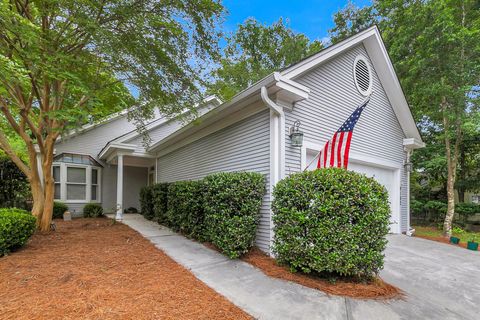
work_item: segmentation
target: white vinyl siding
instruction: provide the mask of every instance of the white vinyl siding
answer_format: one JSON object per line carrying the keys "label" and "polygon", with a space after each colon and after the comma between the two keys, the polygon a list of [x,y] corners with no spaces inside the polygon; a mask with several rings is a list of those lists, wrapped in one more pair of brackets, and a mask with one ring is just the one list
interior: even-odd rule
{"label": "white vinyl siding", "polygon": [[[365,97],[360,94],[356,88],[353,75],[353,63],[358,55],[369,57],[363,45],[359,45],[294,80],[310,88],[310,94],[309,99],[297,103],[291,111],[286,111],[286,174],[300,171],[301,162],[300,157],[300,148],[292,147],[288,135],[288,128],[297,120],[301,121],[300,130],[304,132],[304,140],[313,143],[323,145],[359,105]],[[370,100],[355,128],[351,144],[351,151],[355,153],[395,162],[403,166],[405,155],[403,148],[403,140],[405,136],[372,65],[373,91]],[[401,207],[401,231],[406,231],[407,225],[407,202],[406,173],[402,166],[400,199]]]}
{"label": "white vinyl siding", "polygon": [[262,173],[266,179],[266,194],[261,208],[259,228],[257,234],[256,244],[264,251],[268,251],[269,247],[270,220],[269,216],[270,208],[269,179],[269,170],[270,166],[269,155],[269,111],[265,110],[239,122],[209,135],[180,148],[157,159],[157,182],[168,182],[200,179],[209,174],[217,172],[248,171]]}

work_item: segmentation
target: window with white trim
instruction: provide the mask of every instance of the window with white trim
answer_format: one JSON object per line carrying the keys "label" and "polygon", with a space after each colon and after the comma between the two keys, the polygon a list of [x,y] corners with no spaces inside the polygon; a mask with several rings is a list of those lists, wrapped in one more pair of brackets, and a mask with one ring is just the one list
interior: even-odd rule
{"label": "window with white trim", "polygon": [[61,199],[61,186],[60,173],[61,169],[60,165],[54,165],[53,168],[53,177],[55,182],[54,187],[54,198],[57,199]]}
{"label": "window with white trim", "polygon": [[101,165],[91,157],[87,155],[81,155],[65,153],[55,157],[52,168],[55,181],[55,199],[70,203],[74,203],[101,202],[101,197],[100,191],[101,189]]}

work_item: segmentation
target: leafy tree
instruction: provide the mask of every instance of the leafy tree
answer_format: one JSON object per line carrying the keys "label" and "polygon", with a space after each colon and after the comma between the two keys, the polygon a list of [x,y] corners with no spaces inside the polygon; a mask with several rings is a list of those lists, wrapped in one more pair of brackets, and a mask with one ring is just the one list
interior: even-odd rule
{"label": "leafy tree", "polygon": [[464,125],[464,133],[463,142],[460,146],[459,159],[459,168],[457,180],[455,186],[458,192],[459,202],[465,202],[465,192],[469,191],[474,192],[480,190],[480,113],[476,113],[476,117],[469,118]]}
{"label": "leafy tree", "polygon": [[236,94],[272,72],[297,62],[307,56],[320,51],[323,47],[322,43],[318,41],[311,42],[305,35],[296,33],[289,28],[288,24],[281,19],[269,26],[262,24],[251,17],[239,26],[236,32],[227,39],[228,43],[225,49],[219,66],[213,73],[215,81],[208,89],[227,101]]}
{"label": "leafy tree", "polygon": [[444,223],[444,232],[447,237],[451,234],[455,205],[454,189],[460,155],[460,151],[467,128],[467,119],[474,119],[479,109],[475,101],[478,97],[480,86],[480,13],[478,0],[430,0],[426,1],[412,0],[378,0],[368,9],[346,9],[336,15],[337,27],[332,30],[335,42],[357,31],[362,26],[378,22],[398,75],[412,107],[415,118],[421,120],[419,124],[422,131],[437,130],[436,139],[441,139],[446,163],[446,187],[448,208]]}
{"label": "leafy tree", "polygon": [[347,5],[341,10],[335,13],[333,17],[335,25],[331,30],[329,30],[331,42],[334,44],[350,36],[377,23],[377,13],[374,5],[370,6],[366,6],[361,8],[349,1]]}
{"label": "leafy tree", "polygon": [[[169,1],[153,0],[79,0],[0,0],[0,98],[1,124],[24,141],[27,152],[27,162],[23,162],[13,147],[7,131],[0,131],[0,147],[22,171],[27,177],[31,187],[33,202],[32,213],[37,216],[40,230],[48,230],[51,221],[54,191],[54,182],[51,170],[54,143],[62,133],[90,119],[97,119],[116,110],[139,106],[131,110],[133,117],[139,121],[152,115],[153,109],[157,106],[164,115],[172,116],[199,99],[201,94],[198,86],[205,65],[218,55],[218,34],[216,26],[223,11],[222,5],[216,0],[173,0]],[[138,96],[133,97],[125,85],[137,88]],[[39,150],[39,165],[35,148]],[[44,186],[39,182],[43,174]]]}

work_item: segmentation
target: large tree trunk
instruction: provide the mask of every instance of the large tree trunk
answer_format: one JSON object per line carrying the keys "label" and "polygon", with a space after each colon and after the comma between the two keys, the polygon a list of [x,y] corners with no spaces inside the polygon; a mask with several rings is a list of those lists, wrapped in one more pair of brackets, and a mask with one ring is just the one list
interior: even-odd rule
{"label": "large tree trunk", "polygon": [[446,237],[450,237],[452,233],[452,226],[455,210],[454,186],[455,180],[455,175],[454,170],[456,169],[452,167],[451,160],[447,159],[448,166],[447,187],[447,211],[446,216],[444,222],[444,226],[443,230]]}
{"label": "large tree trunk", "polygon": [[33,178],[29,179],[31,190],[33,201],[32,213],[37,219],[37,227],[38,225],[39,227],[42,216],[44,207],[44,191],[39,178],[37,177],[38,178]]}
{"label": "large tree trunk", "polygon": [[454,189],[456,178],[457,163],[459,152],[459,146],[462,139],[461,123],[460,118],[457,118],[454,124],[455,137],[453,147],[452,144],[451,129],[448,115],[446,111],[449,106],[447,102],[446,97],[442,97],[442,109],[444,112],[443,123],[444,121],[444,127],[447,167],[447,211],[444,222],[443,233],[445,237],[450,237],[452,234],[452,227],[455,210],[455,189]]}
{"label": "large tree trunk", "polygon": [[40,231],[46,231],[50,230],[53,212],[54,194],[54,189],[55,183],[52,172],[53,156],[53,152],[54,140],[48,137],[46,143],[45,150],[45,154],[43,155],[42,168],[44,180],[44,205],[41,219],[39,227]]}

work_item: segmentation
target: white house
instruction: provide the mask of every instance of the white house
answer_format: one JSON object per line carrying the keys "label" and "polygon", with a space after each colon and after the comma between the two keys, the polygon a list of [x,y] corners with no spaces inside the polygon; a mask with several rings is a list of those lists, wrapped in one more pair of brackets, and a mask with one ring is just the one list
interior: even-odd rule
{"label": "white house", "polygon": [[[370,94],[370,100],[355,128],[351,145],[349,169],[372,176],[385,186],[389,192],[392,212],[391,221],[391,233],[407,232],[409,225],[409,156],[412,150],[423,147],[423,143],[378,30],[372,27],[295,64],[273,73],[238,94],[230,101],[223,103],[214,97],[208,97],[198,109],[200,116],[198,120],[185,125],[181,122],[159,117],[146,126],[153,142],[146,150],[134,124],[128,121],[125,113],[117,114],[99,124],[86,126],[74,134],[60,140],[56,145],[56,160],[53,168],[56,181],[56,198],[67,203],[72,212],[80,213],[85,203],[100,202],[106,211],[116,212],[120,219],[124,208],[139,207],[139,192],[141,187],[158,182],[168,182],[201,178],[210,173],[222,171],[256,171],[265,175],[267,182],[267,192],[264,198],[256,244],[267,252],[273,237],[270,206],[272,187],[283,177],[303,169],[359,104]],[[292,144],[289,132],[296,120],[301,122],[299,129],[304,133],[303,144],[300,148]]]}

